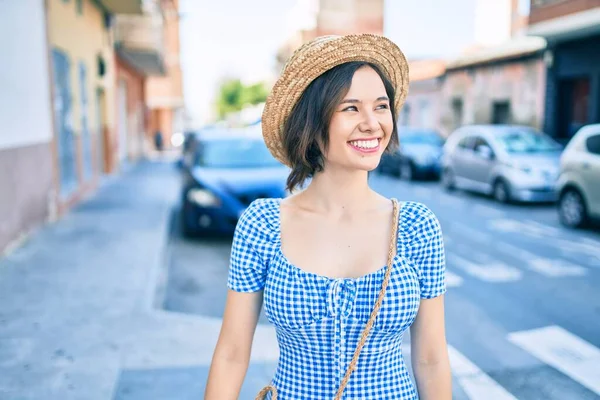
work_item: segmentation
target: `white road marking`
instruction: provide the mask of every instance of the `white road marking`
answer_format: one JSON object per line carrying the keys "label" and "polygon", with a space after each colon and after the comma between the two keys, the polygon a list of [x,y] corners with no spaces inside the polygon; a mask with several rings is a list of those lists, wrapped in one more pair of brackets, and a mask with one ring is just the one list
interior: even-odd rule
{"label": "white road marking", "polygon": [[502,210],[495,208],[482,204],[477,204],[472,207],[472,210],[477,214],[488,217],[501,218],[506,216],[506,212]]}
{"label": "white road marking", "polygon": [[522,279],[522,272],[518,269],[496,261],[490,261],[483,264],[476,263],[454,254],[451,253],[446,256],[453,268],[459,268],[471,275],[481,280],[489,282],[503,282],[516,281]]}
{"label": "white road marking", "polygon": [[470,240],[478,242],[482,244],[486,244],[490,243],[493,239],[491,235],[487,233],[482,230],[478,230],[470,227],[464,224],[453,222],[447,224],[451,232],[454,232],[463,236]]}
{"label": "white road marking", "polygon": [[593,259],[600,260],[600,243],[590,239],[586,238],[582,238],[577,241],[573,241],[561,238],[552,238],[551,241],[556,247],[578,253],[582,255],[586,255]]}
{"label": "white road marking", "polygon": [[465,201],[463,199],[441,192],[442,193],[437,196],[437,199],[441,204],[446,206],[461,207],[465,205]]}
{"label": "white road marking", "polygon": [[481,370],[473,363],[452,346],[448,346],[448,351],[452,370],[454,375],[464,391],[470,399],[477,400],[518,400],[514,396]]}
{"label": "white road marking", "polygon": [[538,256],[537,254],[530,252],[507,243],[500,242],[496,244],[496,248],[509,254],[523,259],[524,263],[532,270],[549,277],[572,276],[582,276],[587,274],[588,270],[584,267],[577,265],[561,259],[552,259]]}
{"label": "white road marking", "polygon": [[446,286],[449,287],[456,287],[461,286],[463,282],[463,278],[456,274],[450,271],[446,270],[445,274],[446,276]]}
{"label": "white road marking", "polygon": [[553,367],[589,389],[596,394],[600,395],[600,349],[558,326],[550,326],[542,328],[512,333],[507,336],[510,341],[541,360],[545,363]]}
{"label": "white road marking", "polygon": [[494,231],[503,232],[518,233],[526,235],[537,238],[542,238],[547,239],[549,236],[547,230],[541,227],[534,224],[526,223],[521,221],[510,219],[497,219],[488,221],[487,226]]}

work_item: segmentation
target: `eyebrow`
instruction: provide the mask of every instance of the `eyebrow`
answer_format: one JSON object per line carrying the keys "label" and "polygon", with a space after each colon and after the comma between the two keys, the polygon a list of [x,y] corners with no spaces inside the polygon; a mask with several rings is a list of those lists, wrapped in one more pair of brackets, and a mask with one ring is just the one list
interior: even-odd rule
{"label": "eyebrow", "polygon": [[[351,104],[358,103],[362,103],[362,101],[357,99],[344,99],[340,104],[350,103]],[[376,101],[389,101],[389,98],[385,96],[381,96],[376,99]]]}

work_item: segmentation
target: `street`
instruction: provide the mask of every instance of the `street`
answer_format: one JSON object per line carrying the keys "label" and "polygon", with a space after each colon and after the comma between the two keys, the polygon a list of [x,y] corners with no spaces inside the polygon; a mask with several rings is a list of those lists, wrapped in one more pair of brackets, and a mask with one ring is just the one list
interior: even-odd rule
{"label": "street", "polygon": [[[99,192],[56,223],[50,223],[0,260],[0,400],[109,400],[189,400],[202,398],[212,355],[219,331],[226,293],[226,281],[231,238],[183,240],[179,224],[179,172],[170,162],[144,162],[103,184]],[[558,225],[553,206],[499,205],[482,196],[443,192],[435,182],[409,183],[375,175],[371,185],[384,195],[427,203],[440,219],[446,242],[448,292],[446,296],[447,335],[454,379],[454,398],[460,400],[531,400],[598,399],[600,394],[600,297],[597,289],[600,279],[599,235],[597,231],[568,231]],[[263,314],[256,332],[251,362],[239,399],[251,399],[273,375],[278,353],[275,333]],[[403,350],[408,360],[410,349],[408,336]]]}
{"label": "street", "polygon": [[[373,188],[388,197],[423,202],[435,212],[441,223],[444,234],[447,257],[446,327],[454,380],[454,399],[534,400],[539,399],[600,399],[600,311],[600,238],[597,231],[571,231],[560,226],[554,205],[501,205],[483,196],[460,192],[445,192],[436,181],[410,183],[393,178],[374,175],[370,178]],[[163,306],[170,311],[220,318],[224,308],[230,239],[183,239],[177,228],[178,221],[175,216],[169,248],[169,278]],[[256,338],[253,358],[241,398],[248,398],[267,382],[275,367],[278,345],[263,314]],[[405,358],[409,359],[410,345],[405,343]]]}

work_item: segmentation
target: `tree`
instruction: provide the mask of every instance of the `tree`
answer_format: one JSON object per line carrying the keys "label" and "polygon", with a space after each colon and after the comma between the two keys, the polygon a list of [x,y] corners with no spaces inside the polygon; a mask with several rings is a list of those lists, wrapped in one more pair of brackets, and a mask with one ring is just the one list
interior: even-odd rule
{"label": "tree", "polygon": [[240,111],[246,106],[259,104],[267,100],[268,90],[265,84],[261,82],[245,86],[239,79],[230,79],[223,82],[220,87],[216,103],[217,111],[220,118],[221,118],[230,113]]}

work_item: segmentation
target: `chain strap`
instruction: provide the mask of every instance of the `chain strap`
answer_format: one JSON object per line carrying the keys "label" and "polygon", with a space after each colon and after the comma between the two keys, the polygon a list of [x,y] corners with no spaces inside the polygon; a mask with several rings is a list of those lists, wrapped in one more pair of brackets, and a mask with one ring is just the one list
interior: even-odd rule
{"label": "chain strap", "polygon": [[[361,335],[361,337],[348,368],[335,396],[334,400],[340,400],[349,380],[351,375],[356,368],[360,354],[374,323],[383,302],[393,266],[394,253],[397,245],[397,234],[399,210],[399,205],[396,199],[392,199],[393,207],[393,221],[392,234],[390,239],[386,269],[380,292],[369,319]],[[254,400],[264,400],[269,392],[272,394],[271,400],[277,400],[277,390],[273,385],[268,385],[261,390]]]}

